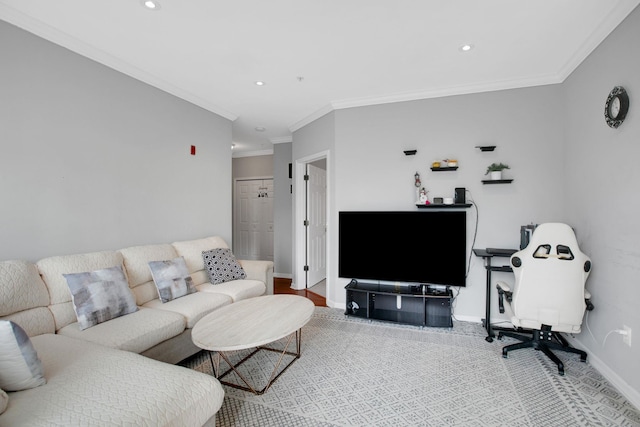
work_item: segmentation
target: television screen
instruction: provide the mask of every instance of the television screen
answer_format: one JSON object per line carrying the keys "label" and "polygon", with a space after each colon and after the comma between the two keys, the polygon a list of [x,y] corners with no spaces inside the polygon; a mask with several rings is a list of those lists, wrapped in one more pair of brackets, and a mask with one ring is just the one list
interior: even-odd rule
{"label": "television screen", "polygon": [[410,211],[390,212],[358,211],[341,211],[339,215],[339,276],[344,278],[458,286],[465,286],[466,264],[466,211]]}

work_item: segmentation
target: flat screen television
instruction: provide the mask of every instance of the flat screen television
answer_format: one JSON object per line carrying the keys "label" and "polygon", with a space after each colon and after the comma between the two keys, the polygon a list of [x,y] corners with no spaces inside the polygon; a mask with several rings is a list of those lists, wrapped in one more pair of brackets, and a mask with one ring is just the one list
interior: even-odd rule
{"label": "flat screen television", "polygon": [[340,211],[339,216],[339,276],[343,278],[457,286],[465,286],[466,266],[466,211]]}

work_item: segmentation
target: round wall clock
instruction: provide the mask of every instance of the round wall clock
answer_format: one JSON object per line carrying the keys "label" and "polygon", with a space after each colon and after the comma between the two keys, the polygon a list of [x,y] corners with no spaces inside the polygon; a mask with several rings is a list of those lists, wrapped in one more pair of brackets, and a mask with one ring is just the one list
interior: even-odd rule
{"label": "round wall clock", "polygon": [[628,111],[629,105],[629,99],[626,90],[620,86],[615,86],[606,99],[604,113],[605,119],[608,125],[613,128],[618,128],[624,120]]}

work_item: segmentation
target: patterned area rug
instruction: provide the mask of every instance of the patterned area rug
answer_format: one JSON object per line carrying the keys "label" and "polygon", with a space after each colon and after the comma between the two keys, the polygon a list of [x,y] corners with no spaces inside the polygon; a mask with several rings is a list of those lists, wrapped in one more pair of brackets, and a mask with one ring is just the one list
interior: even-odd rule
{"label": "patterned area rug", "polygon": [[[226,386],[224,403],[216,418],[217,426],[452,426],[640,426],[640,413],[589,364],[580,362],[577,355],[559,352],[565,366],[565,377],[558,375],[556,366],[541,353],[530,349],[514,352],[505,360],[501,355],[502,346],[516,341],[509,338],[488,344],[484,339],[485,331],[478,323],[454,322],[454,328],[424,328],[363,320],[344,316],[340,310],[317,307],[314,316],[302,331],[302,356],[262,395],[258,396]],[[277,353],[262,351],[242,365],[242,370],[259,389],[265,385],[278,357]],[[212,373],[208,354],[202,352],[181,364],[203,372]],[[237,352],[233,355],[237,361],[249,352]],[[236,383],[241,380],[232,374],[225,379]],[[292,359],[286,355],[283,364]]]}

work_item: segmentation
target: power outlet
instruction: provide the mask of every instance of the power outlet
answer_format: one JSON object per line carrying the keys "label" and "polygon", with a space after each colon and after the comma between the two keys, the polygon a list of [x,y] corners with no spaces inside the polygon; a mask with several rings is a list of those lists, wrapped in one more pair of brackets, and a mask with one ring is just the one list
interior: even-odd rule
{"label": "power outlet", "polygon": [[625,325],[623,325],[623,330],[627,333],[625,334],[624,334],[622,338],[624,343],[631,347],[632,332],[631,328]]}

